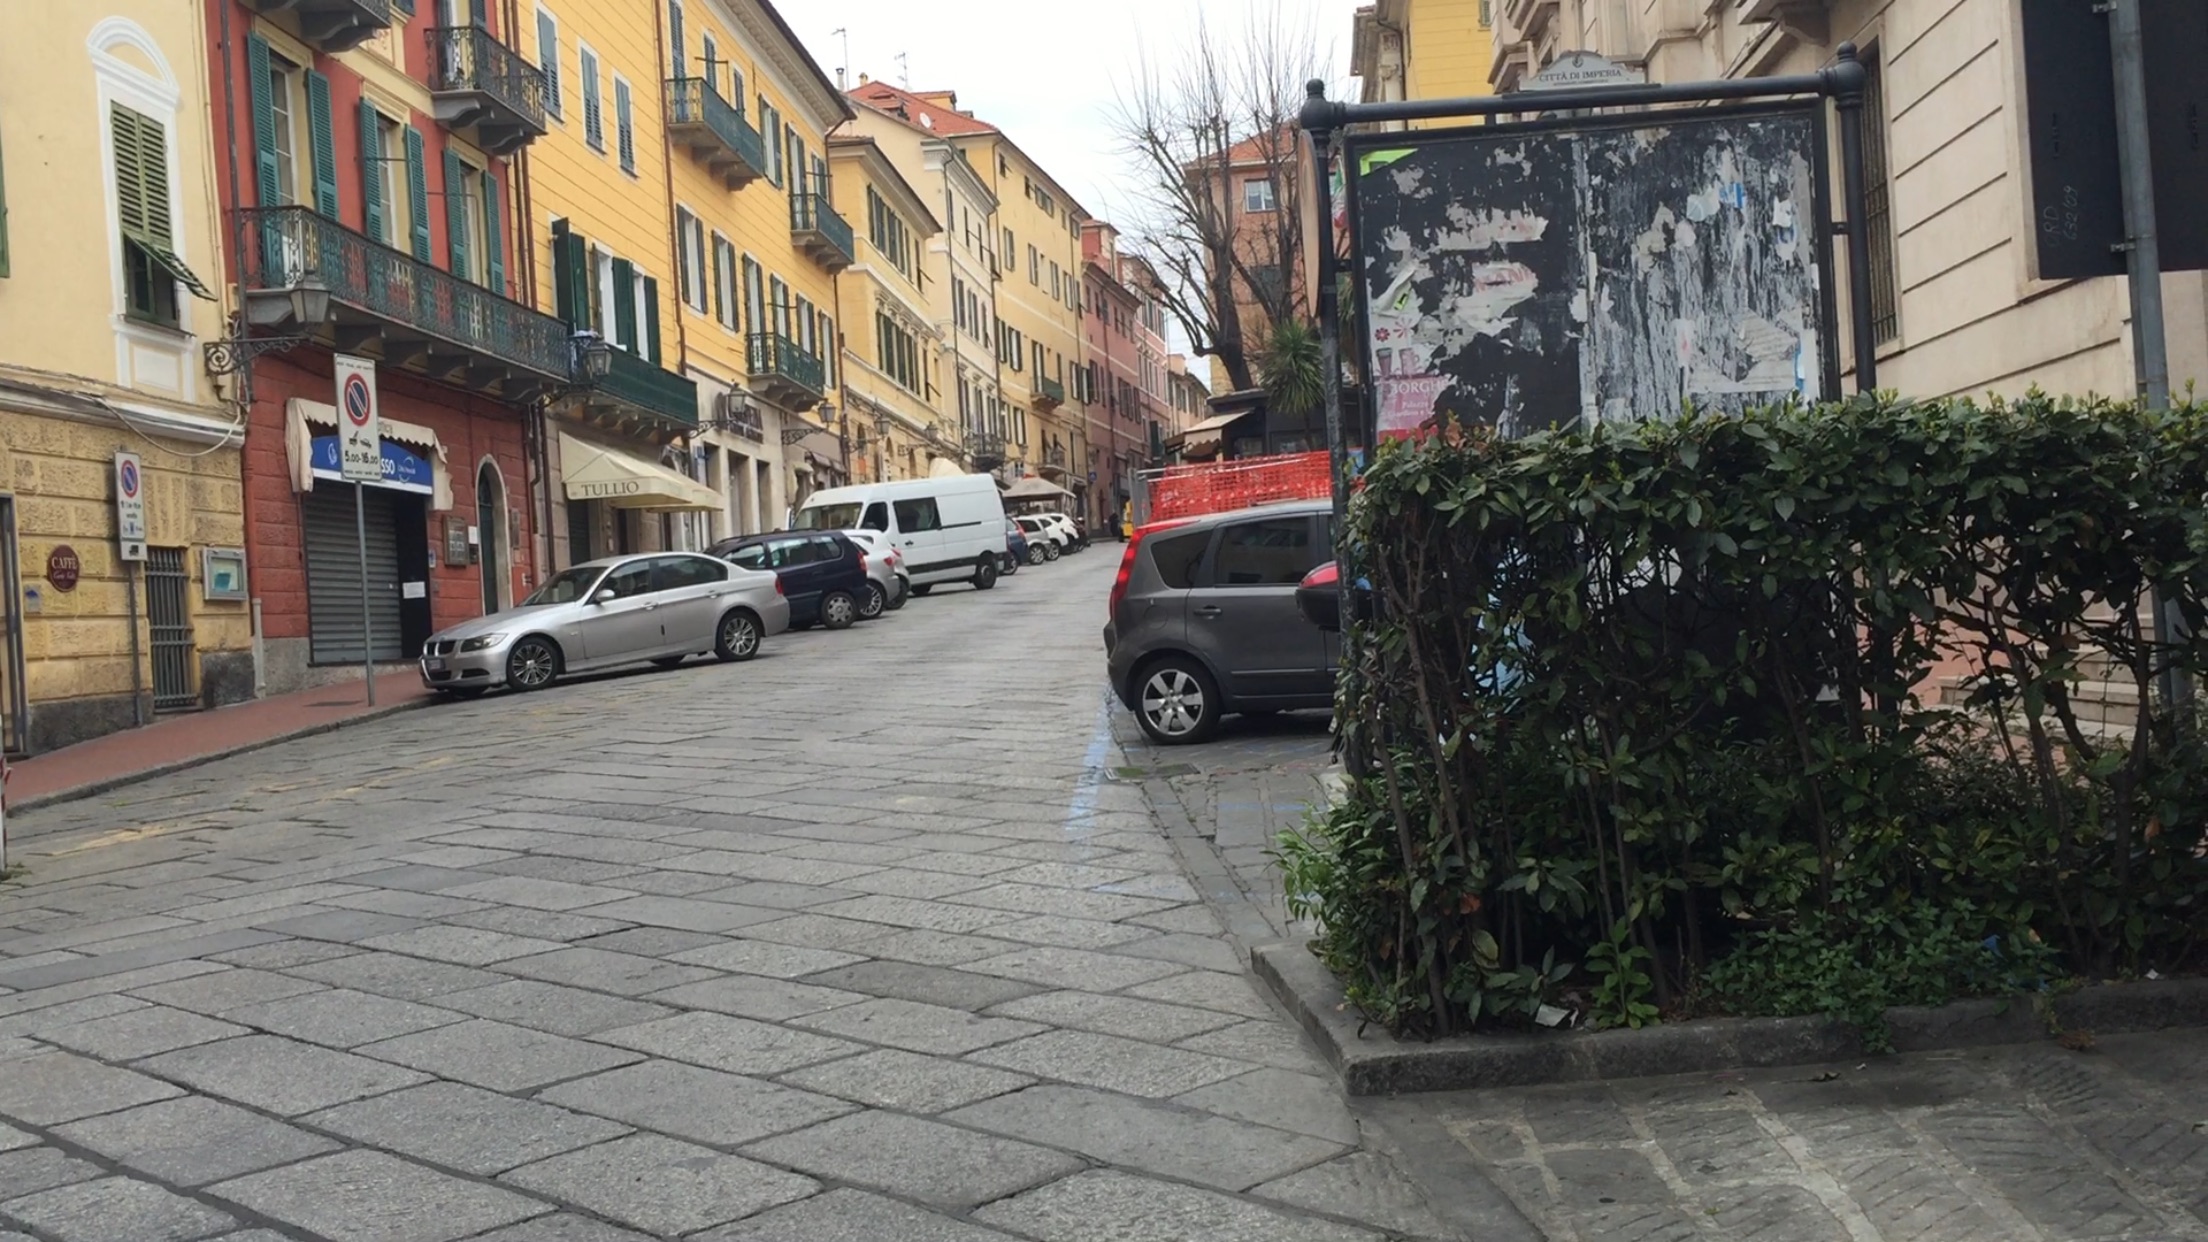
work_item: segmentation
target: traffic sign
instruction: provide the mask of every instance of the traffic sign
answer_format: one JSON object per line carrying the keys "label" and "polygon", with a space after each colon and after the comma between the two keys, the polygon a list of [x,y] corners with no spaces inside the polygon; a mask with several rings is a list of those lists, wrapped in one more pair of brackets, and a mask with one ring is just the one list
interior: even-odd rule
{"label": "traffic sign", "polygon": [[142,464],[137,454],[119,449],[114,458],[114,470],[120,559],[124,561],[145,561],[147,535]]}
{"label": "traffic sign", "polygon": [[340,472],[344,480],[359,483],[380,483],[383,479],[383,469],[378,402],[375,381],[375,362],[371,359],[341,354],[334,357],[339,418]]}

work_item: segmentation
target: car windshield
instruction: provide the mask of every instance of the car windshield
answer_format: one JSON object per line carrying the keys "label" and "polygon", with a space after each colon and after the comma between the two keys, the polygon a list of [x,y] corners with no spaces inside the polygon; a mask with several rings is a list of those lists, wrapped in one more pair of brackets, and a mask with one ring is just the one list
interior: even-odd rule
{"label": "car windshield", "polygon": [[860,524],[861,505],[854,503],[843,503],[810,506],[800,509],[795,516],[793,528],[801,530],[841,530],[857,528]]}
{"label": "car windshield", "polygon": [[522,602],[525,607],[556,605],[574,603],[586,598],[589,588],[605,572],[603,566],[580,566],[562,571],[546,581],[540,588]]}

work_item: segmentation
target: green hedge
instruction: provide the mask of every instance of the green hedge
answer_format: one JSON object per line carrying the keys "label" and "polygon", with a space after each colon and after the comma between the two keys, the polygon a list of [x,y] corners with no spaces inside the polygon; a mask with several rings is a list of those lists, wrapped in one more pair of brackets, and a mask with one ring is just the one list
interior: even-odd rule
{"label": "green hedge", "polygon": [[[2197,731],[2149,694],[2166,667],[2189,678],[2208,670],[2208,643],[2157,639],[2141,621],[2153,586],[2194,619],[2208,590],[2208,408],[2166,412],[2034,398],[2011,404],[1855,402],[1726,418],[1695,416],[1509,441],[1469,428],[1380,451],[1351,507],[1350,535],[1373,591],[1375,619],[1348,634],[1338,725],[1353,764],[1345,801],[1280,847],[1292,907],[1321,923],[1317,948],[1367,1015],[1402,1032],[1440,1033],[1560,1008],[1596,1025],[1704,1012],[1836,1012],[1873,1025],[1879,1008],[2085,976],[2198,968],[2208,936],[2208,810]],[[2142,706],[2111,727],[2079,703],[2083,680],[2119,682]]]}

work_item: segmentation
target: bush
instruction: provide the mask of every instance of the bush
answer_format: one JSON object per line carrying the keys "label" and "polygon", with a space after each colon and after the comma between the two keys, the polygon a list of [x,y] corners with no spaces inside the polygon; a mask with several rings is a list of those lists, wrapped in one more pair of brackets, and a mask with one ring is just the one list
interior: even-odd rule
{"label": "bush", "polygon": [[[1441,1033],[1559,1003],[1598,1023],[1635,1024],[1709,1003],[1738,1012],[1818,1008],[1860,1017],[1899,997],[1926,1002],[2014,984],[1972,945],[2034,945],[2032,979],[2054,970],[2097,976],[2185,967],[2208,941],[2208,820],[2196,723],[2153,705],[2158,677],[2203,673],[2208,643],[2158,637],[2140,618],[2154,587],[2191,618],[2208,594],[2208,413],[2034,398],[2012,404],[1870,402],[1619,425],[1512,440],[1460,427],[1378,452],[1351,507],[1349,540],[1373,592],[1377,618],[1347,634],[1338,724],[1353,765],[1344,803],[1281,846],[1293,902],[1321,924],[1318,950],[1368,1015],[1400,1031]],[[2077,697],[2087,679],[2130,687],[2139,707],[2111,724]]]}

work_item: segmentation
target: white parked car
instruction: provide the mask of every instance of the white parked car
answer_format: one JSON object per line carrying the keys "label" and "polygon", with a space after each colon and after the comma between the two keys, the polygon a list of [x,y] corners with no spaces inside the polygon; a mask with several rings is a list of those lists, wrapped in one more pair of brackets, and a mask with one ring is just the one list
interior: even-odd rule
{"label": "white parked car", "polygon": [[692,553],[659,553],[600,559],[559,571],[518,606],[441,630],[426,640],[419,665],[425,686],[453,697],[473,697],[500,685],[531,691],[549,686],[562,675],[646,661],[670,668],[692,655],[711,654],[724,661],[746,661],[756,654],[763,638],[785,631],[790,610],[775,573],[746,570],[713,557]]}
{"label": "white parked car", "polygon": [[868,619],[902,608],[910,596],[911,584],[904,555],[883,532],[852,529],[840,532],[860,547],[866,556],[869,579],[880,592],[876,598],[862,604],[861,616]]}
{"label": "white parked car", "polygon": [[1059,559],[1069,544],[1067,537],[1055,526],[1042,517],[1034,515],[1021,515],[1013,518],[1028,543],[1028,564],[1035,565]]}
{"label": "white parked car", "polygon": [[913,595],[925,595],[936,584],[964,581],[983,591],[995,587],[1006,547],[1002,501],[993,477],[983,474],[969,474],[823,489],[810,495],[792,517],[791,528],[802,530],[880,531],[905,558]]}

